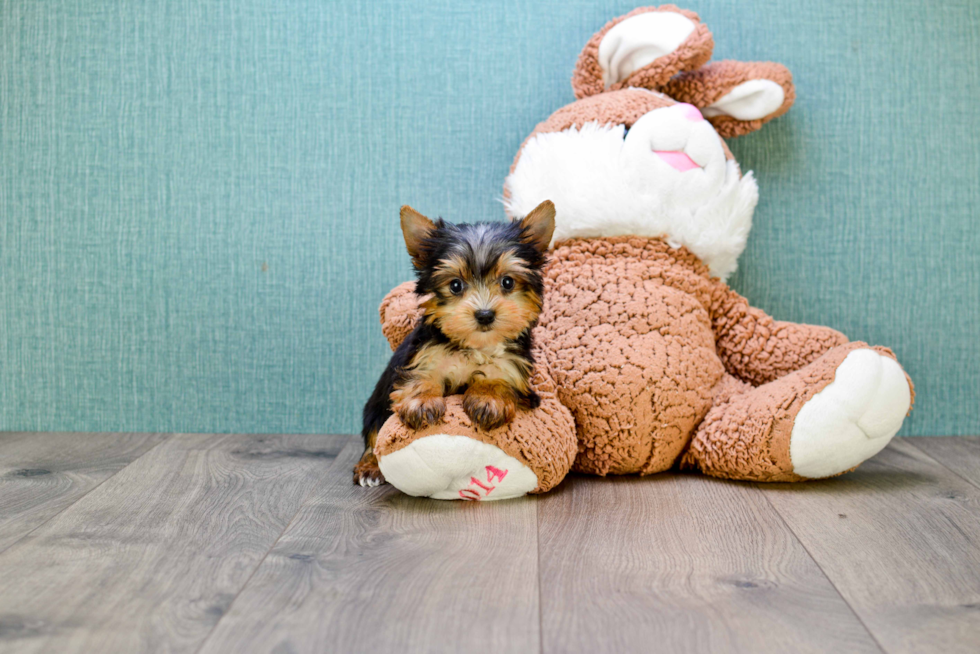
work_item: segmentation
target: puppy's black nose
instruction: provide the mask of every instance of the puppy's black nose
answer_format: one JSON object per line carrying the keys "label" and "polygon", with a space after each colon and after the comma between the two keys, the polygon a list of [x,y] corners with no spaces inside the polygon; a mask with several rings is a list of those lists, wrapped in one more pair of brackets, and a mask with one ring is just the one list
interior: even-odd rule
{"label": "puppy's black nose", "polygon": [[483,309],[476,311],[474,315],[477,322],[483,326],[487,326],[493,323],[495,319],[495,314],[494,310]]}

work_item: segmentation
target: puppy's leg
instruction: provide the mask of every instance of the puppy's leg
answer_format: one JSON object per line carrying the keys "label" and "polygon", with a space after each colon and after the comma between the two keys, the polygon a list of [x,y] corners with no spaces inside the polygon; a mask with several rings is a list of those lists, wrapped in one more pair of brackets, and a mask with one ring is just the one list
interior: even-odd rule
{"label": "puppy's leg", "polygon": [[431,425],[437,424],[442,418],[446,409],[443,397],[443,386],[426,379],[414,379],[402,386],[397,386],[391,395],[392,410],[398,414],[403,423],[415,430],[419,430]]}
{"label": "puppy's leg", "polygon": [[364,487],[371,487],[380,485],[385,483],[385,479],[379,467],[377,458],[374,453],[374,448],[377,438],[377,431],[371,431],[365,439],[366,448],[360,460],[355,466],[353,471],[354,483]]}
{"label": "puppy's leg", "polygon": [[541,398],[534,390],[530,389],[526,391],[517,393],[517,402],[521,409],[532,410],[538,408],[541,404]]}
{"label": "puppy's leg", "polygon": [[464,395],[463,402],[464,411],[478,426],[485,430],[491,430],[502,426],[512,421],[516,414],[515,392],[505,381],[480,379],[470,385]]}

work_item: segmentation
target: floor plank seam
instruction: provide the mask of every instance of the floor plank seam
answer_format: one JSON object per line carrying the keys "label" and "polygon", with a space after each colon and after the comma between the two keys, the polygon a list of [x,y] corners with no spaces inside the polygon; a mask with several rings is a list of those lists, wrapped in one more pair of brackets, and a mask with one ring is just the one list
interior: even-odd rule
{"label": "floor plank seam", "polygon": [[[201,642],[195,652],[197,654],[203,650],[221,622],[230,612],[244,591],[265,562],[269,555],[276,547],[282,538],[294,523],[315,491],[315,487],[311,487],[310,491],[297,506],[297,510],[287,523],[263,556],[257,563],[250,574],[235,594],[224,613],[215,623]],[[335,472],[334,468],[338,465],[338,461],[342,461],[344,450],[351,445],[351,441],[356,436],[351,436],[349,442],[342,447],[327,472],[328,476]]]}
{"label": "floor plank seam", "polygon": [[541,539],[540,500],[538,495],[534,497],[536,536],[537,568],[538,572],[537,577],[538,581],[537,586],[538,601],[539,607],[538,616],[539,630],[538,628],[539,640],[539,654],[544,654],[544,635],[543,616],[542,593],[542,577],[541,554]]}
{"label": "floor plank seam", "polygon": [[949,472],[956,477],[962,480],[971,486],[980,490],[980,483],[966,477],[959,473],[931,455],[925,450],[919,446],[910,438],[903,438],[902,441],[910,445],[927,458]]}
{"label": "floor plank seam", "polygon": [[766,502],[779,518],[783,525],[797,541],[817,568],[861,625],[878,648],[884,654],[888,652],[855,609],[842,593],[838,587],[826,572],[823,567],[813,555],[799,536],[788,523],[778,509],[770,500],[765,490],[761,488],[759,483],[752,483],[757,491],[762,494]]}
{"label": "floor plank seam", "polygon": [[10,543],[0,551],[0,556],[10,549],[23,541],[36,531],[58,517],[106,483],[151,452],[176,436],[176,434],[167,434],[159,432],[153,432],[165,436],[156,444],[151,447],[134,459],[95,485],[59,511],[42,522],[16,540]]}

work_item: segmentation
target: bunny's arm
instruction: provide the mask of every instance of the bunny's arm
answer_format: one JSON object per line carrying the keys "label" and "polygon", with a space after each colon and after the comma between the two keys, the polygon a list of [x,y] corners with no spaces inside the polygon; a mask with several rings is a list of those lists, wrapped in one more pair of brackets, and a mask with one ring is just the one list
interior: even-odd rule
{"label": "bunny's arm", "polygon": [[390,291],[382,301],[379,307],[379,313],[383,332],[393,351],[397,348],[406,337],[412,332],[422,312],[419,306],[420,298],[415,294],[415,282],[404,282]]}
{"label": "bunny's arm", "polygon": [[723,282],[717,280],[713,291],[710,312],[718,353],[727,371],[734,376],[755,386],[770,382],[805,366],[818,358],[833,347],[847,343],[848,339],[839,332],[827,327],[777,321],[761,310],[751,306],[746,299],[732,290]]}

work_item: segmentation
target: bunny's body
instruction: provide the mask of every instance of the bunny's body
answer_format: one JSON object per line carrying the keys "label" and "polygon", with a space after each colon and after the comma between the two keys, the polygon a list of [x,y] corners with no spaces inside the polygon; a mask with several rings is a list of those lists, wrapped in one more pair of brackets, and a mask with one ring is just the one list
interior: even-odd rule
{"label": "bunny's body", "polygon": [[[712,49],[711,35],[694,13],[668,7],[639,9],[607,25],[585,46],[572,80],[579,100],[556,112],[525,140],[505,184],[506,210],[515,219],[548,198],[557,206],[556,229],[545,281],[545,308],[535,332],[535,387],[542,399],[540,408],[519,414],[512,424],[489,432],[476,429],[451,397],[443,423],[416,433],[392,418],[381,431],[376,449],[385,478],[407,493],[447,499],[498,499],[551,489],[570,469],[597,474],[655,473],[680,465],[721,477],[763,481],[790,481],[831,476],[851,469],[883,448],[898,430],[912,402],[911,384],[889,350],[851,342],[831,328],[776,322],[725,285],[744,247],[758,195],[751,173],[743,175],[720,135],[735,136],[749,132],[788,110],[795,97],[789,72],[779,64],[724,62],[705,66]],[[382,324],[394,348],[416,321],[418,299],[405,284],[389,294],[382,306]]]}

